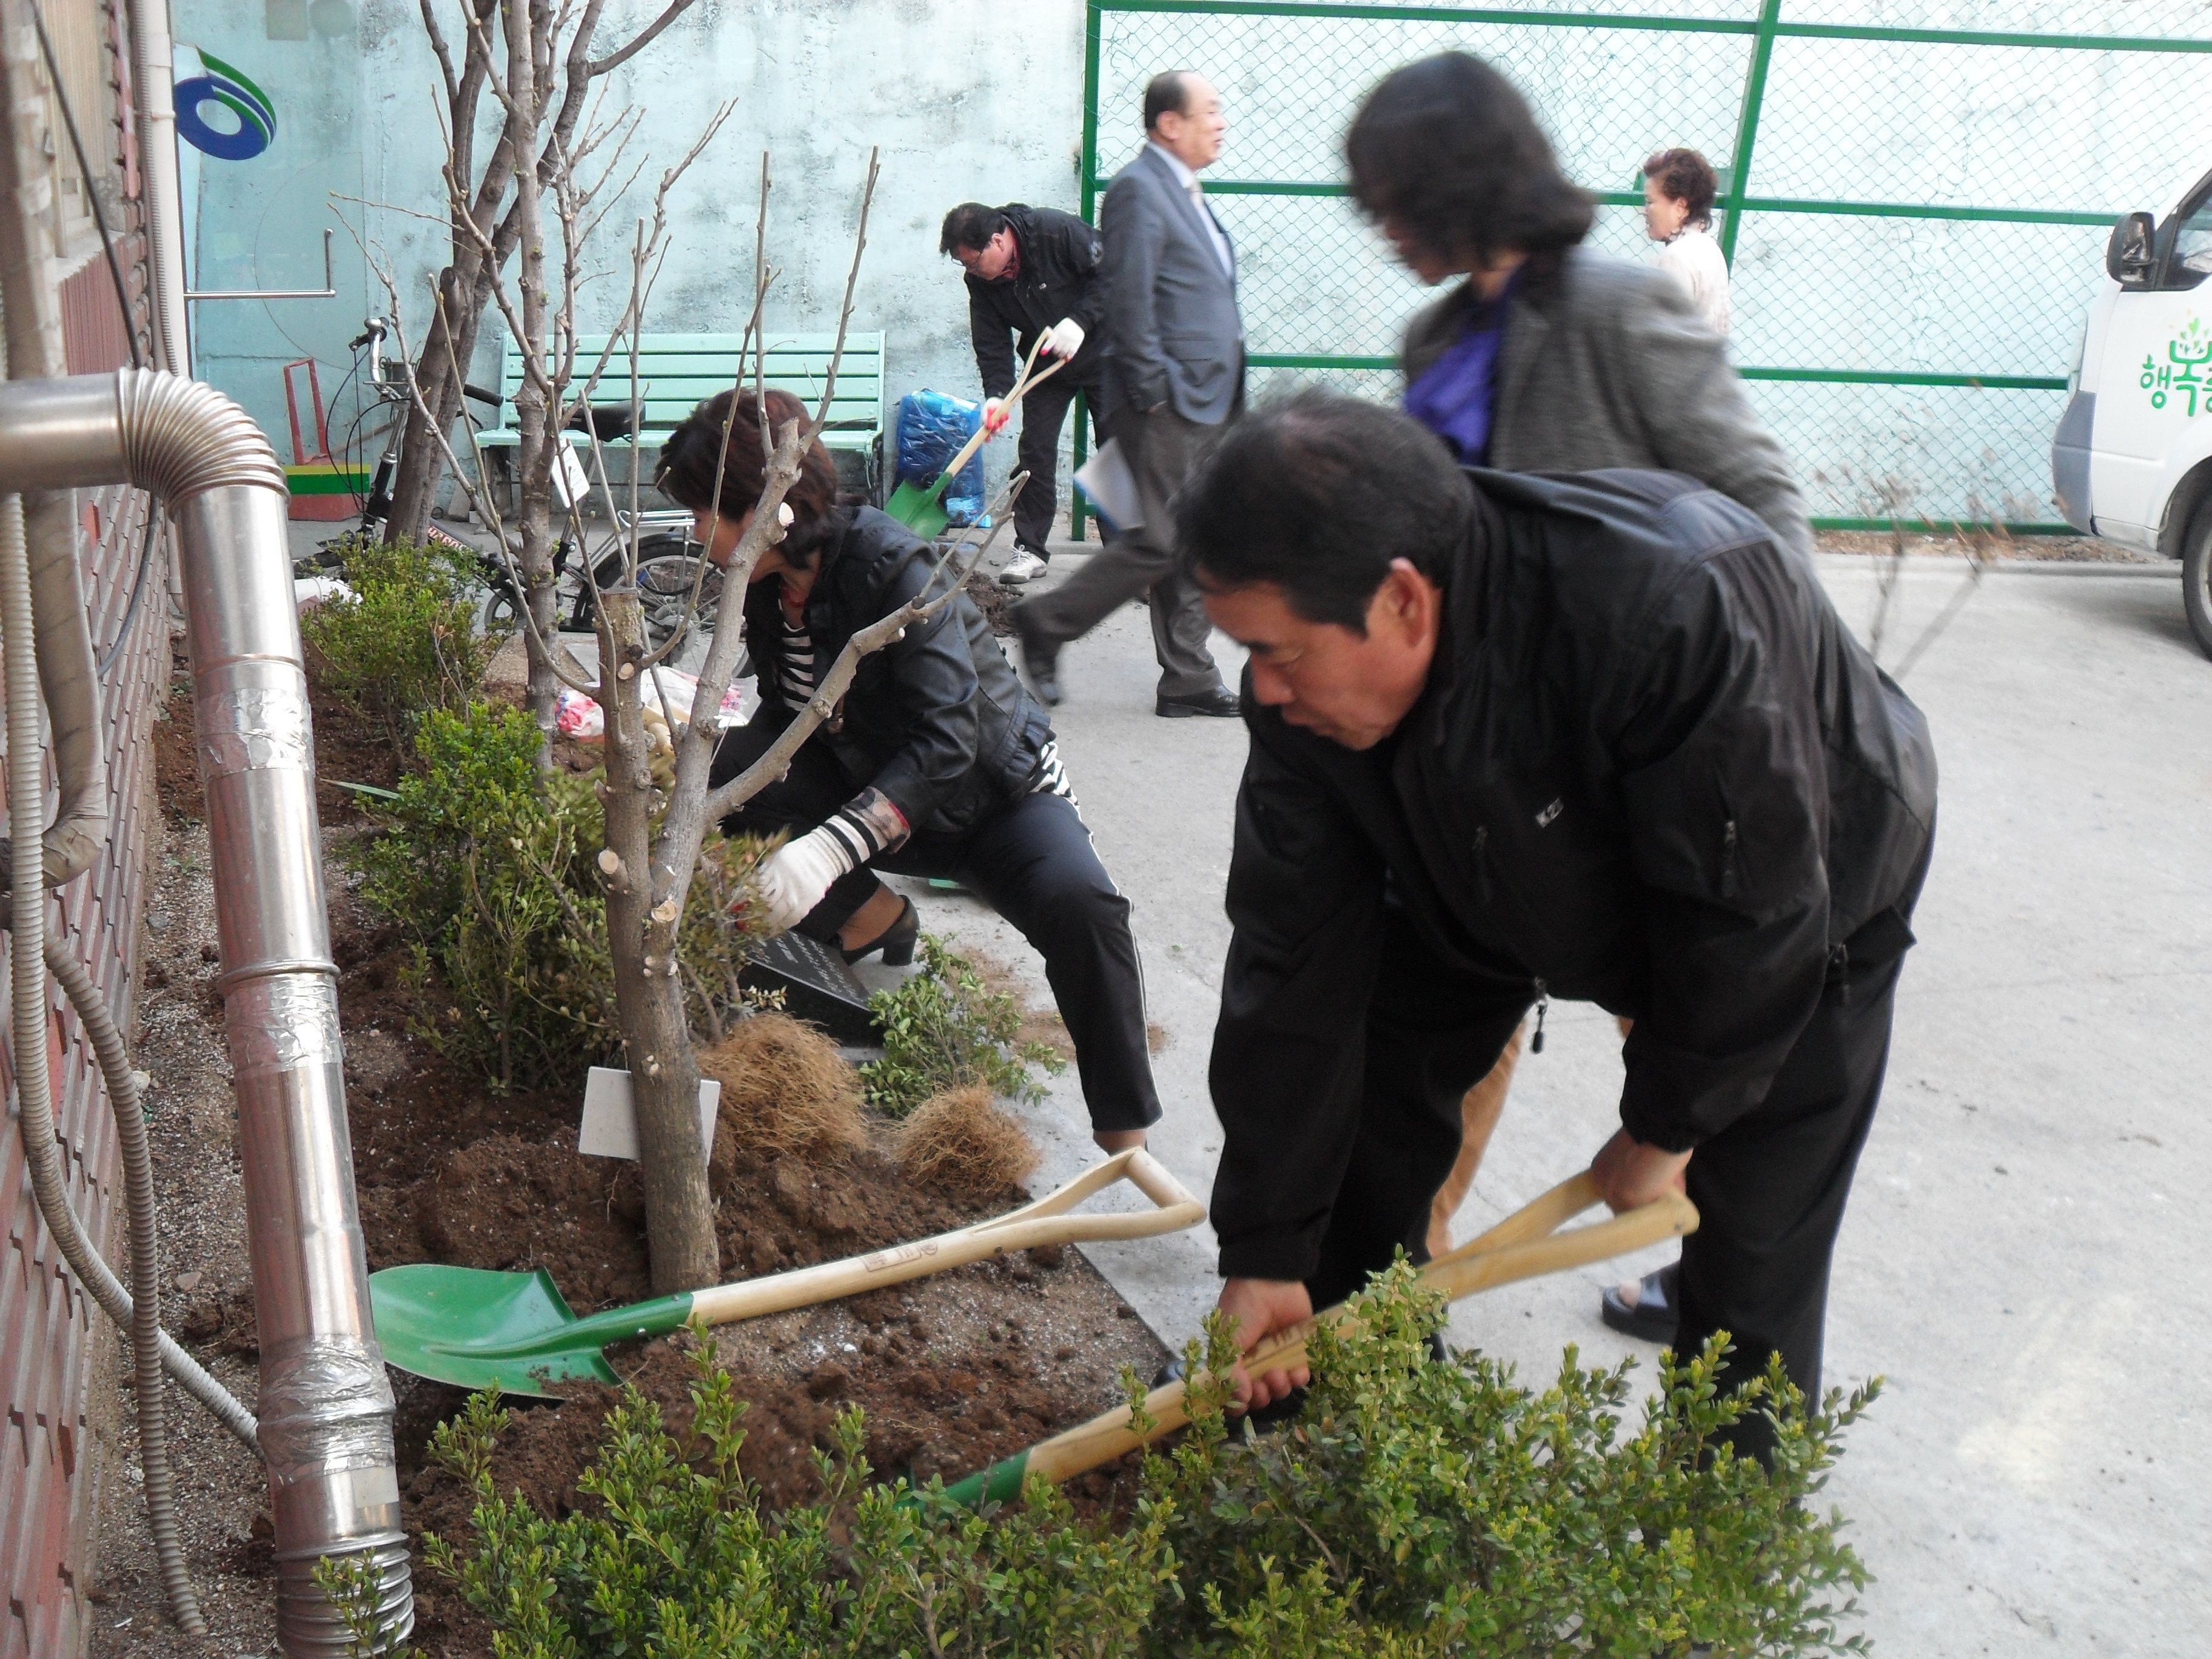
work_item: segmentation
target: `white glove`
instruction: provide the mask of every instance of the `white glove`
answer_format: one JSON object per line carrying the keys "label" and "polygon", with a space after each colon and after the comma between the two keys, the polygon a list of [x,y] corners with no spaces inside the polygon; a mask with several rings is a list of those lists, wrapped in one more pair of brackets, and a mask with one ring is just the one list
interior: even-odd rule
{"label": "white glove", "polygon": [[778,849],[756,872],[757,904],[748,907],[748,921],[765,937],[791,929],[818,904],[834,882],[854,867],[850,848],[826,825]]}
{"label": "white glove", "polygon": [[1070,317],[1061,319],[1047,331],[1044,337],[1044,349],[1049,354],[1065,359],[1071,359],[1079,353],[1086,337],[1085,330]]}

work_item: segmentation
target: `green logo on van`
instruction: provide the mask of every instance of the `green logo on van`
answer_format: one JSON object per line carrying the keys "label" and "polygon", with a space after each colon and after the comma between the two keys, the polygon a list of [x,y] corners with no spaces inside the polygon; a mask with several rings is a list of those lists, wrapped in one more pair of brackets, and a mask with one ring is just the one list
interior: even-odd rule
{"label": "green logo on van", "polygon": [[2153,410],[2166,410],[2170,398],[2186,399],[2185,414],[2193,418],[2198,412],[2201,400],[2212,411],[2212,331],[2193,314],[2166,347],[2166,362],[2162,364],[2148,353],[2139,377],[2139,386],[2148,392]]}

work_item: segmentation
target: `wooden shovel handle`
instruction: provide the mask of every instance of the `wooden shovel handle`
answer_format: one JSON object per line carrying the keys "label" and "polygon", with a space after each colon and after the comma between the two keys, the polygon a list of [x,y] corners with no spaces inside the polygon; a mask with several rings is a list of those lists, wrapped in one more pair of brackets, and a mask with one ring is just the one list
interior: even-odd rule
{"label": "wooden shovel handle", "polygon": [[[1011,412],[1030,390],[1066,366],[1069,359],[1055,357],[1048,368],[1033,374],[1031,369],[1044,342],[1041,334],[1024,362],[1023,372],[1013,388],[1000,402],[1002,413]],[[938,484],[933,488],[932,495],[941,495],[948,481],[956,476],[992,434],[987,425],[979,428],[940,473]]]}
{"label": "wooden shovel handle", "polygon": [[[1698,1213],[1687,1199],[1674,1194],[1590,1226],[1560,1234],[1555,1229],[1599,1201],[1596,1188],[1585,1173],[1559,1185],[1480,1237],[1424,1267],[1420,1280],[1455,1301],[1480,1291],[1603,1260],[1696,1230]],[[1121,1407],[1036,1445],[1028,1452],[1026,1471],[1060,1481],[1099,1466],[1187,1424],[1184,1381],[1177,1380],[1150,1392],[1144,1407],[1154,1426],[1140,1437],[1127,1407]],[[1291,1368],[1306,1363],[1306,1346],[1317,1328],[1326,1323],[1341,1334],[1355,1328],[1346,1309],[1340,1305],[1270,1336],[1243,1358],[1248,1373]]]}
{"label": "wooden shovel handle", "polygon": [[[718,1286],[693,1293],[690,1311],[713,1326],[759,1317],[920,1278],[1014,1250],[1044,1245],[1151,1237],[1186,1229],[1204,1219],[1205,1208],[1142,1148],[1127,1150],[1086,1171],[1045,1199],[1004,1216],[930,1238],[764,1278]],[[1127,1177],[1159,1207],[1124,1213],[1072,1215],[1063,1212],[1085,1196]]]}

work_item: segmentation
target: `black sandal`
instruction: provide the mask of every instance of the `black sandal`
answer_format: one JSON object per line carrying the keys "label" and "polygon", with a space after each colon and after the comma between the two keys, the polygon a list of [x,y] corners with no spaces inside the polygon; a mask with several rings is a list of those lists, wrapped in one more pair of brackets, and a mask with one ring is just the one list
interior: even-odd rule
{"label": "black sandal", "polygon": [[1603,1291],[1601,1314],[1605,1325],[1613,1329],[1644,1340],[1669,1345],[1674,1340],[1680,1319],[1679,1291],[1680,1267],[1679,1260],[1644,1276],[1638,1283],[1638,1301],[1632,1307],[1621,1295],[1618,1285]]}
{"label": "black sandal", "polygon": [[839,949],[846,963],[854,964],[880,950],[884,966],[904,967],[912,963],[921,928],[918,911],[909,898],[903,898],[901,915],[871,943],[854,950]]}

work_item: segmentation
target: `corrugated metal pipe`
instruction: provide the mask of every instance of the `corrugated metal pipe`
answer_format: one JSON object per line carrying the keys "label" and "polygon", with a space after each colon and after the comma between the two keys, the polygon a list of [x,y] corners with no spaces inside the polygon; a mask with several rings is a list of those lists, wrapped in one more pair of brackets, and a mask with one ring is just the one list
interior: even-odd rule
{"label": "corrugated metal pipe", "polygon": [[[380,1624],[392,1640],[412,1628],[412,1601],[392,1437],[392,1400],[373,1330],[345,1111],[336,985],[323,884],[307,696],[286,538],[284,476],[265,437],[234,404],[210,388],[175,376],[125,368],[106,375],[0,383],[0,493],[127,483],[161,496],[179,535],[195,694],[198,760],[208,811],[228,1042],[235,1081],[260,1347],[259,1446],[269,1472],[279,1573],[278,1639],[288,1656],[349,1654],[352,1638],[312,1578],[321,1558],[364,1556],[376,1571]],[[17,812],[42,811],[33,787]]]}

